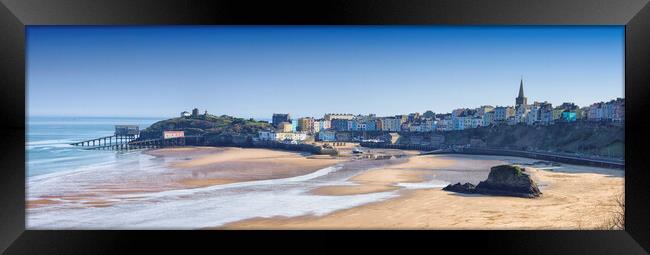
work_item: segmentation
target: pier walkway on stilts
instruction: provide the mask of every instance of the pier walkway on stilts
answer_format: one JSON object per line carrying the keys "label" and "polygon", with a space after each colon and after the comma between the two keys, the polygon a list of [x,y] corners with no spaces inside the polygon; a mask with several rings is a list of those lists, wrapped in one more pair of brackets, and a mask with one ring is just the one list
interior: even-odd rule
{"label": "pier walkway on stilts", "polygon": [[81,147],[90,150],[114,150],[118,151],[139,149],[158,148],[174,146],[183,146],[189,143],[190,144],[195,145],[202,144],[203,138],[202,136],[184,136],[184,134],[178,137],[165,137],[150,139],[140,139],[138,126],[132,125],[117,125],[115,128],[115,135],[101,137],[72,143],[70,145]]}

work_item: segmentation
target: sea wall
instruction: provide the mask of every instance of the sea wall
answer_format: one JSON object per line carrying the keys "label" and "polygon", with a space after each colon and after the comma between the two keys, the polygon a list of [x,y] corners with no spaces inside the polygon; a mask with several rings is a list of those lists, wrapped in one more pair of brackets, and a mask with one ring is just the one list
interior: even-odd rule
{"label": "sea wall", "polygon": [[315,154],[334,155],[338,155],[338,153],[335,149],[327,148],[322,148],[324,147],[308,144],[293,144],[283,143],[272,141],[254,141],[249,147],[259,148],[278,149],[303,152],[307,152]]}
{"label": "sea wall", "polygon": [[[421,132],[398,132],[399,138],[393,143],[399,145],[409,145],[431,147],[426,150],[441,149],[453,147],[494,148],[521,151],[541,151],[570,154],[594,155],[620,159],[624,158],[624,126],[619,124],[591,122],[577,122],[575,123],[560,123],[548,126],[538,126],[516,125],[512,126],[504,125],[463,130],[451,131]],[[361,137],[365,139],[378,139],[387,140],[387,132],[349,132],[348,137]]]}
{"label": "sea wall", "polygon": [[429,154],[459,154],[482,155],[509,156],[529,158],[570,164],[594,166],[599,167],[623,169],[625,168],[624,160],[608,159],[597,158],[579,157],[573,155],[569,155],[556,153],[548,153],[529,151],[523,151],[503,149],[477,148],[466,148],[440,149],[436,146],[430,146],[407,144],[370,143],[361,143],[360,145],[365,147],[376,148],[401,149],[408,150],[418,150],[423,151]]}
{"label": "sea wall", "polygon": [[316,154],[338,155],[336,150],[310,144],[295,144],[283,143],[275,141],[257,141],[253,135],[235,134],[207,134],[202,137],[204,137],[204,141],[203,145],[208,146],[231,146],[247,148],[259,148],[278,149],[291,151],[306,152]]}

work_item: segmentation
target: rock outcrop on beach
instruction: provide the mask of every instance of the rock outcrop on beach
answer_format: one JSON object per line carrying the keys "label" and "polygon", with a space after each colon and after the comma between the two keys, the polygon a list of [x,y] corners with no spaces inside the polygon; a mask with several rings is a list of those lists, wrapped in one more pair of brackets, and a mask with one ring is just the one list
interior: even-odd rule
{"label": "rock outcrop on beach", "polygon": [[469,183],[466,183],[462,185],[459,183],[446,186],[443,190],[461,193],[495,195],[510,196],[530,198],[538,197],[542,194],[539,190],[536,183],[532,180],[528,174],[524,173],[525,169],[518,166],[510,165],[501,165],[492,167],[487,179],[475,186]]}
{"label": "rock outcrop on beach", "polygon": [[525,169],[517,166],[509,165],[501,165],[499,166],[492,167],[487,180],[481,182],[476,186],[475,191],[477,193],[495,195],[502,195],[523,197],[527,197],[531,198],[540,196],[541,194],[535,182],[530,177],[528,174],[524,173]]}
{"label": "rock outcrop on beach", "polygon": [[457,183],[455,184],[451,184],[443,188],[443,190],[448,191],[450,191],[460,193],[466,193],[471,194],[469,193],[474,193],[475,185],[474,185],[470,183],[460,184],[462,183]]}

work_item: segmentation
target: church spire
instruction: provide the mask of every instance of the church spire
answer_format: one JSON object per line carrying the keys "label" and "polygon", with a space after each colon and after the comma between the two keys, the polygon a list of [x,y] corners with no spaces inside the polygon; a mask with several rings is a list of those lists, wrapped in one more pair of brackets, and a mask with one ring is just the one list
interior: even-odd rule
{"label": "church spire", "polygon": [[520,86],[518,96],[515,101],[516,101],[516,104],[514,104],[518,107],[521,105],[527,106],[527,99],[524,95],[523,86],[523,75],[520,81]]}
{"label": "church spire", "polygon": [[524,97],[523,84],[523,75],[520,81],[520,86],[518,96],[519,98],[523,98]]}

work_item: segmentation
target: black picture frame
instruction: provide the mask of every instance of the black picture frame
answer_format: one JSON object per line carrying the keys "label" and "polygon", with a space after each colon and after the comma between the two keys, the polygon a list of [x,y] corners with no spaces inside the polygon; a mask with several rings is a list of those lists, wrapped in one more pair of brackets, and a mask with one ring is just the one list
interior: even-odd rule
{"label": "black picture frame", "polygon": [[[209,2],[170,0],[147,1],[137,0],[90,1],[84,0],[0,0],[0,107],[2,122],[0,165],[0,250],[10,254],[94,254],[125,253],[157,247],[169,250],[171,245],[191,241],[193,247],[202,246],[213,248],[244,241],[255,245],[240,245],[240,249],[288,249],[294,242],[313,247],[306,252],[340,250],[343,245],[356,244],[385,251],[394,244],[408,242],[417,238],[414,244],[399,250],[403,252],[416,247],[435,251],[437,246],[450,246],[453,239],[472,245],[453,246],[461,251],[508,253],[563,254],[646,254],[650,249],[650,210],[647,205],[650,201],[650,158],[644,149],[650,142],[645,134],[650,128],[647,116],[650,102],[650,6],[647,0],[614,1],[600,0],[571,0],[522,1],[510,0],[486,1],[454,0],[436,1],[353,1],[349,0],[288,2],[282,1],[215,1]],[[349,24],[364,25],[387,24],[500,25],[625,25],[625,95],[626,99],[625,152],[626,170],[625,174],[626,218],[625,231],[281,231],[277,234],[265,231],[43,231],[25,230],[25,56],[25,25],[182,25],[186,24]]]}

